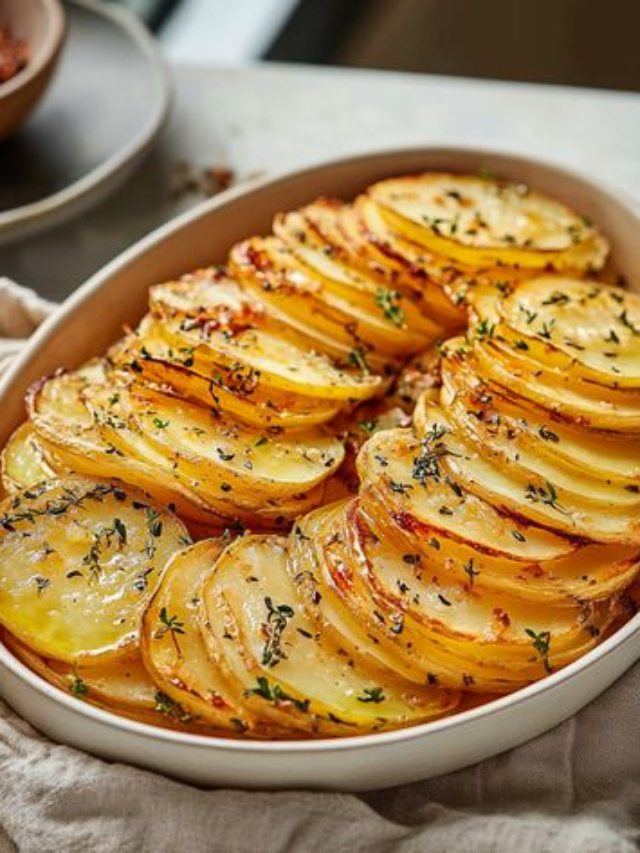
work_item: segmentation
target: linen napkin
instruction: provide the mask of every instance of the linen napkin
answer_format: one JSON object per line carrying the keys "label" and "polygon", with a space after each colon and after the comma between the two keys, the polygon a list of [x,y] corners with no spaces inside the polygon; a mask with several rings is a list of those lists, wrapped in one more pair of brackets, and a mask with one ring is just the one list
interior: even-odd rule
{"label": "linen napkin", "polygon": [[[640,667],[636,667],[573,719],[520,748],[448,776],[398,788],[358,795],[334,793],[284,792],[203,791],[142,770],[103,761],[45,739],[0,701],[0,851],[96,853],[206,853],[325,853],[391,853],[503,853],[632,853],[640,840]],[[6,279],[0,279],[0,373],[53,306]]]}
{"label": "linen napkin", "polygon": [[56,306],[52,303],[44,300],[33,291],[16,284],[6,277],[0,277],[0,374],[5,370],[13,356],[18,353],[27,339],[42,321]]}

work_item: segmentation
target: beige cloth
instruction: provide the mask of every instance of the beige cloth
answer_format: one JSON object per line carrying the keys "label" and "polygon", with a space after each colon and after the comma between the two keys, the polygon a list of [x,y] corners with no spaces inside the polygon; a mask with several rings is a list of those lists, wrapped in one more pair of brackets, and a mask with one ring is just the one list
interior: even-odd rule
{"label": "beige cloth", "polygon": [[[632,853],[640,838],[640,668],[634,669],[575,718],[523,747],[471,768],[434,780],[365,795],[287,792],[201,791],[134,768],[106,763],[69,748],[53,744],[35,732],[0,702],[0,851],[104,853],[199,853],[210,850],[225,853],[312,853],[316,851],[384,853],[424,853]],[[0,279],[0,342],[0,359],[15,352],[24,338],[52,308],[34,295]]]}
{"label": "beige cloth", "polygon": [[18,286],[9,279],[0,277],[0,374],[4,371],[14,356],[24,344],[25,340],[54,308],[54,304],[41,299],[35,292]]}

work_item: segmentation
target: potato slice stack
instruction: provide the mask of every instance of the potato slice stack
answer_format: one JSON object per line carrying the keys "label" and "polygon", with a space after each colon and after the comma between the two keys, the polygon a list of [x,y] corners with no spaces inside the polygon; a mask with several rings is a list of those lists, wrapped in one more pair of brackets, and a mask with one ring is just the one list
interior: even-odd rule
{"label": "potato slice stack", "polygon": [[456,274],[469,274],[475,281],[480,270],[499,279],[528,276],[536,272],[547,270],[585,274],[603,268],[608,252],[608,243],[591,223],[561,203],[531,190],[525,185],[511,182],[497,181],[487,177],[429,173],[383,181],[370,188],[362,205],[365,211],[376,210],[368,220],[376,233],[390,233],[398,237],[400,246],[420,246],[426,254],[420,261],[423,268],[431,261],[436,264],[432,272],[436,278],[449,273],[455,282]]}
{"label": "potato slice stack", "polygon": [[[150,289],[149,314],[102,359],[38,384],[28,395],[29,424],[22,426],[3,453],[3,483],[9,491],[69,472],[126,479],[177,510],[196,533],[238,525],[277,530],[305,511],[353,489],[353,453],[367,433],[352,429],[352,420],[391,426],[403,424],[423,383],[410,359],[464,327],[466,311],[465,293],[497,272],[507,282],[542,267],[586,269],[602,266],[608,247],[596,231],[566,207],[516,185],[484,179],[436,173],[378,182],[351,205],[324,198],[298,210],[276,216],[271,236],[251,238],[231,248],[227,268],[206,269]],[[347,432],[348,463],[334,479],[344,459]],[[384,399],[399,372],[395,393]],[[359,416],[353,410],[369,400]]]}
{"label": "potato slice stack", "polygon": [[79,699],[144,722],[208,734],[247,735],[257,738],[335,736],[377,731],[427,721],[455,709],[461,696],[455,691],[413,683],[359,652],[349,641],[317,628],[303,596],[297,596],[298,575],[289,543],[284,537],[246,535],[229,545],[229,537],[192,544],[182,522],[143,493],[118,481],[73,477],[50,481],[32,489],[19,491],[0,502],[0,621],[4,642],[21,661],[50,683]]}
{"label": "potato slice stack", "polygon": [[2,641],[21,660],[43,678],[69,694],[107,709],[149,723],[183,728],[184,716],[148,675],[140,655],[140,621],[169,559],[191,542],[185,527],[177,518],[142,492],[114,480],[75,477],[52,479],[37,487],[16,492],[0,503],[0,624],[3,628]]}
{"label": "potato slice stack", "polygon": [[[466,338],[453,338],[443,347],[441,401],[425,394],[415,413],[415,429],[386,429],[370,437],[359,454],[360,497],[321,508],[295,524],[289,543],[289,570],[315,629],[354,649],[364,658],[408,681],[487,695],[511,691],[573,661],[595,645],[627,613],[624,592],[640,570],[640,460],[637,447],[638,424],[640,298],[595,282],[547,276],[480,290],[474,302],[475,321]],[[572,416],[560,405],[566,388],[580,394],[581,410]],[[490,368],[499,362],[500,374]]]}
{"label": "potato slice stack", "polygon": [[[28,416],[3,453],[3,480],[9,492],[0,521],[0,550],[34,522],[22,510],[46,518],[40,535],[21,540],[19,557],[0,579],[10,594],[0,598],[0,619],[15,653],[44,678],[90,701],[148,721],[233,736],[293,738],[367,733],[429,721],[531,683],[581,657],[628,615],[626,591],[640,569],[640,298],[585,277],[604,267],[608,246],[595,228],[565,206],[518,185],[476,177],[436,173],[381,181],[349,204],[326,198],[275,218],[272,235],[248,239],[232,248],[226,269],[207,269],[151,289],[149,314],[105,356],[74,372],[57,374],[30,390]],[[138,593],[130,573],[140,559],[144,520],[166,536],[166,570],[150,572]],[[92,489],[77,473],[105,479],[104,507],[83,498],[64,510],[90,516],[74,545],[74,527],[49,532],[59,503]],[[234,526],[291,531],[187,541],[172,513],[160,516],[159,505],[170,507],[198,533]],[[79,594],[76,571],[89,571],[87,539],[96,540],[98,570]],[[115,476],[150,493],[159,504],[114,485]],[[359,479],[359,493],[349,497],[333,475]],[[121,567],[121,595],[107,598],[114,569]],[[63,576],[55,554],[67,555],[72,573]],[[43,549],[43,573],[30,569],[37,549]],[[85,614],[81,626],[65,622],[73,612]],[[345,468],[345,433],[353,464]]]}

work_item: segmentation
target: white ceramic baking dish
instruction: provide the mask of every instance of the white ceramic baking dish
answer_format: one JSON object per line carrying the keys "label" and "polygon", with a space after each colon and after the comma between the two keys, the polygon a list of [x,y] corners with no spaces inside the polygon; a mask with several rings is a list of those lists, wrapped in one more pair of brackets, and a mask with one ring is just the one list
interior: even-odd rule
{"label": "white ceramic baking dish", "polygon": [[[609,639],[580,660],[536,684],[491,703],[444,720],[399,731],[343,739],[308,742],[243,742],[178,733],[133,722],[94,708],[42,681],[0,645],[0,693],[18,712],[51,738],[103,757],[147,767],[199,785],[262,788],[294,787],[354,790],[381,788],[452,771],[516,746],[563,721],[603,691],[640,657],[640,614]],[[132,247],[90,279],[36,335],[0,387],[0,447],[24,416],[23,394],[32,381],[62,365],[71,367],[100,352],[120,334],[123,323],[135,323],[145,310],[148,286],[204,264],[223,260],[232,243],[251,234],[268,232],[273,213],[298,206],[322,194],[350,197],[371,182],[390,175],[434,169],[474,172],[481,168],[527,183],[572,205],[598,223],[610,239],[617,267],[631,285],[640,289],[640,221],[624,202],[588,179],[533,160],[471,150],[428,148],[370,154],[331,162],[225,193],[171,222]]]}

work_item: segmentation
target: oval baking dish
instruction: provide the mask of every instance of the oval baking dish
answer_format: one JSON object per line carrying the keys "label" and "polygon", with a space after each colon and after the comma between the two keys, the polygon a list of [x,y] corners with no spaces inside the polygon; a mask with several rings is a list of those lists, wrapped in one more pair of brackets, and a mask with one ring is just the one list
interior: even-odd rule
{"label": "oval baking dish", "polygon": [[[535,684],[490,703],[436,722],[396,731],[333,740],[262,742],[203,737],[144,725],[84,704],[40,679],[0,644],[0,693],[25,718],[54,739],[108,759],[137,764],[199,785],[264,788],[312,788],[361,790],[385,787],[449,772],[509,749],[560,723],[604,690],[639,658],[640,614],[586,656]],[[350,198],[365,186],[381,178],[431,169],[470,172],[485,169],[532,186],[573,206],[598,223],[610,241],[617,268],[632,288],[640,282],[639,220],[630,207],[610,192],[580,176],[534,160],[475,150],[427,148],[376,153],[330,162],[225,193],[165,225],[122,254],[84,284],[38,332],[0,385],[0,403],[4,415],[0,430],[0,445],[23,418],[25,392],[32,382],[62,365],[71,368],[105,349],[120,334],[123,324],[133,324],[144,314],[148,287],[191,269],[223,260],[231,244],[249,234],[266,232],[274,213],[301,205],[322,194]]]}

